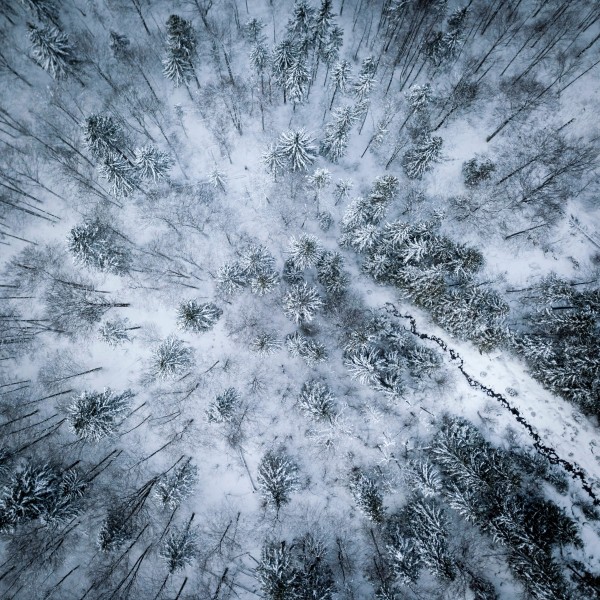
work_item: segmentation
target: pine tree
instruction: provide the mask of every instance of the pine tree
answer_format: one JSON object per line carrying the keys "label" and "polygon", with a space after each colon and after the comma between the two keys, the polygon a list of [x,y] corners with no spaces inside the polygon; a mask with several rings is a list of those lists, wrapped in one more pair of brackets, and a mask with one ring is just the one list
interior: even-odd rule
{"label": "pine tree", "polygon": [[303,359],[310,368],[318,363],[325,362],[328,358],[328,353],[326,347],[321,343],[303,336],[299,332],[295,332],[286,336],[285,341],[286,346],[291,355],[299,357]]}
{"label": "pine tree", "polygon": [[206,412],[208,421],[214,423],[219,423],[230,422],[233,418],[240,404],[240,398],[238,392],[233,388],[228,388],[213,401],[210,403]]}
{"label": "pine tree", "polygon": [[321,4],[315,17],[313,29],[317,52],[321,53],[329,38],[329,34],[332,27],[334,14],[332,10],[332,0],[321,0]]}
{"label": "pine tree", "polygon": [[120,152],[125,145],[125,135],[120,125],[116,120],[109,116],[97,114],[92,114],[86,120],[84,128],[84,140],[87,147],[94,158],[100,160],[107,156],[112,152]]}
{"label": "pine tree", "polygon": [[168,171],[173,167],[173,158],[167,153],[162,151],[151,145],[135,149],[135,157],[133,163],[138,175],[143,179],[152,179],[155,183],[160,180],[167,179],[168,175]]}
{"label": "pine tree", "polygon": [[343,200],[349,199],[351,189],[353,188],[353,182],[349,179],[340,179],[335,185],[335,190],[334,194],[335,198],[335,205],[339,204]]}
{"label": "pine tree", "polygon": [[262,31],[265,27],[265,23],[260,19],[252,18],[246,24],[244,28],[245,33],[247,37],[251,43],[255,44],[263,39]]}
{"label": "pine tree", "polygon": [[284,104],[287,100],[287,92],[288,88],[287,84],[292,67],[299,58],[299,53],[298,49],[290,39],[285,39],[274,47],[271,66],[273,77],[275,82],[283,91]]}
{"label": "pine tree", "polygon": [[240,266],[249,284],[252,293],[261,296],[265,295],[273,291],[279,283],[279,277],[277,272],[274,268],[275,260],[267,248],[259,244],[250,244],[242,253],[240,260]]}
{"label": "pine tree", "polygon": [[181,340],[173,336],[169,336],[157,346],[152,357],[151,370],[154,376],[160,379],[171,379],[176,377],[192,366],[192,350]]}
{"label": "pine tree", "polygon": [[336,95],[338,91],[344,94],[348,92],[348,88],[350,80],[351,70],[351,66],[349,62],[345,60],[340,60],[333,65],[331,78],[332,86],[334,90],[329,108],[331,110]]}
{"label": "pine tree", "polygon": [[112,192],[116,197],[127,196],[137,188],[138,177],[138,173],[134,166],[121,152],[110,152],[105,155],[99,168],[100,174],[112,185]]}
{"label": "pine tree", "polygon": [[444,58],[449,59],[456,57],[464,41],[464,31],[469,9],[468,7],[463,7],[458,9],[451,14],[447,21],[448,29],[443,37],[444,54]]}
{"label": "pine tree", "polygon": [[167,21],[167,47],[166,56],[163,62],[163,72],[166,78],[173,82],[176,87],[186,83],[193,77],[195,77],[194,65],[197,49],[197,38],[192,23],[177,15],[171,15]]}
{"label": "pine tree", "polygon": [[336,414],[335,401],[335,397],[327,386],[317,381],[312,380],[304,383],[297,400],[299,408],[309,417],[316,420],[332,420]]}
{"label": "pine tree", "polygon": [[316,150],[313,138],[303,129],[299,130],[290,130],[281,134],[278,143],[278,149],[281,154],[287,161],[292,171],[306,171],[316,158]]}
{"label": "pine tree", "polygon": [[284,310],[287,316],[296,323],[310,322],[314,317],[316,312],[321,309],[323,304],[318,294],[318,290],[304,282],[305,283],[292,285],[283,297]]}
{"label": "pine tree", "polygon": [[371,477],[359,468],[354,468],[350,474],[349,482],[350,490],[358,506],[370,520],[376,523],[382,523],[384,519],[383,498],[377,482]]}
{"label": "pine tree", "polygon": [[308,97],[308,91],[309,75],[305,60],[302,55],[298,55],[292,63],[287,72],[287,76],[284,85],[287,91],[288,98],[292,101],[293,105],[301,104]]}
{"label": "pine tree", "polygon": [[98,533],[97,543],[100,550],[107,553],[115,550],[119,548],[132,538],[135,530],[134,525],[134,520],[124,513],[123,507],[111,507],[103,521]]}
{"label": "pine tree", "polygon": [[286,165],[285,156],[280,146],[272,143],[263,154],[261,159],[267,171],[272,174],[275,180],[278,174],[283,173]]}
{"label": "pine tree", "polygon": [[361,70],[357,79],[352,86],[352,91],[353,95],[358,102],[362,102],[368,99],[375,85],[376,80],[369,64],[369,68]]}
{"label": "pine tree", "polygon": [[219,268],[216,275],[217,287],[224,295],[231,295],[240,291],[248,284],[248,278],[246,270],[237,262],[230,263],[226,263]]}
{"label": "pine tree", "polygon": [[200,303],[194,299],[181,303],[178,309],[177,320],[177,324],[180,330],[200,333],[208,331],[213,328],[222,314],[222,310],[213,303]]}
{"label": "pine tree", "polygon": [[[250,54],[250,63],[254,70],[256,71],[257,75],[261,77],[261,82],[263,81],[263,75],[268,69],[271,58],[267,48],[264,44],[258,42],[253,45]],[[261,90],[263,89],[264,85],[265,84],[261,83]]]}
{"label": "pine tree", "polygon": [[264,357],[277,352],[281,347],[281,342],[275,333],[263,332],[258,335],[251,341],[250,346],[251,350]]}
{"label": "pine tree", "polygon": [[175,573],[183,569],[194,561],[198,553],[197,542],[197,532],[188,525],[184,528],[178,528],[174,527],[166,538],[160,550],[160,556],[166,564],[170,574]]}
{"label": "pine tree", "polygon": [[340,27],[333,25],[330,29],[326,40],[321,49],[321,55],[327,67],[328,72],[331,67],[339,60],[340,51],[343,45],[343,38],[344,32]]}
{"label": "pine tree", "polygon": [[432,169],[434,163],[439,162],[443,140],[439,137],[431,137],[427,134],[420,143],[408,150],[404,157],[403,164],[406,175],[411,179],[420,179],[428,171]]}
{"label": "pine tree", "polygon": [[388,543],[387,548],[388,555],[390,559],[393,572],[398,581],[404,585],[414,584],[417,580],[422,566],[422,561],[414,540],[410,538],[394,535],[391,543]]}
{"label": "pine tree", "polygon": [[354,108],[349,106],[336,109],[333,113],[332,119],[325,127],[325,136],[320,146],[320,153],[335,163],[346,154],[349,139],[349,133],[357,118]]}
{"label": "pine tree", "polygon": [[321,246],[317,238],[310,234],[302,234],[297,238],[293,236],[290,239],[289,247],[288,251],[290,259],[297,269],[304,270],[316,264],[322,252]]}
{"label": "pine tree", "polygon": [[307,0],[295,0],[291,19],[289,21],[286,27],[288,35],[292,38],[308,38],[314,29],[315,11],[314,7],[307,2]]}
{"label": "pine tree", "polygon": [[164,474],[157,483],[154,494],[157,499],[163,507],[173,510],[181,506],[182,502],[191,495],[198,482],[198,470],[196,466],[191,463],[191,459],[187,458],[183,464],[175,468],[172,472]]}
{"label": "pine tree", "polygon": [[86,441],[96,442],[114,433],[123,417],[129,408],[133,393],[129,390],[118,394],[106,387],[102,392],[90,391],[84,391],[73,399],[67,409],[70,427],[79,438]]}
{"label": "pine tree", "polygon": [[329,296],[335,298],[341,296],[345,291],[350,281],[349,274],[343,270],[343,257],[337,252],[324,252],[319,259],[317,263],[317,280],[322,285]]}
{"label": "pine tree", "polygon": [[65,78],[68,74],[72,72],[72,67],[78,62],[75,57],[74,47],[70,41],[68,35],[63,33],[53,26],[45,26],[39,28],[32,24],[28,23],[29,38],[32,45],[32,54],[35,61],[55,79]]}
{"label": "pine tree", "polygon": [[209,174],[208,179],[211,185],[216,189],[220,189],[222,192],[226,192],[227,177],[226,173],[222,171],[215,165]]}
{"label": "pine tree", "polygon": [[12,472],[7,482],[2,489],[0,500],[0,530],[9,531],[21,523],[37,519],[44,513],[56,489],[56,475],[48,465],[27,462],[24,466]]}
{"label": "pine tree", "polygon": [[106,321],[99,327],[98,332],[99,338],[106,343],[113,347],[117,347],[125,342],[131,341],[128,331],[140,328],[138,327],[129,327],[129,321],[125,318],[116,318],[112,320]]}
{"label": "pine tree", "polygon": [[462,169],[463,181],[468,188],[474,188],[491,179],[492,176],[496,169],[496,165],[488,158],[481,159],[473,158],[463,163]]}
{"label": "pine tree", "polygon": [[290,501],[290,494],[297,490],[299,486],[298,467],[287,455],[282,452],[278,452],[268,451],[261,460],[258,468],[257,481],[260,492],[267,504],[273,506],[278,512],[282,506]]}
{"label": "pine tree", "polygon": [[332,570],[326,560],[326,554],[327,550],[324,544],[309,533],[299,538],[294,539],[291,547],[294,563],[298,574],[294,586],[294,598],[301,600],[332,600],[335,589],[335,583]]}
{"label": "pine tree", "polygon": [[261,559],[256,568],[257,577],[264,597],[269,600],[284,600],[295,597],[294,588],[298,575],[296,570],[293,565],[291,552],[285,542],[278,543],[266,542],[263,547],[261,554]]}
{"label": "pine tree", "polygon": [[117,274],[122,274],[128,271],[131,258],[129,252],[118,245],[116,233],[110,226],[97,219],[86,221],[82,224],[71,229],[67,241],[68,250],[72,253],[74,262],[86,267]]}

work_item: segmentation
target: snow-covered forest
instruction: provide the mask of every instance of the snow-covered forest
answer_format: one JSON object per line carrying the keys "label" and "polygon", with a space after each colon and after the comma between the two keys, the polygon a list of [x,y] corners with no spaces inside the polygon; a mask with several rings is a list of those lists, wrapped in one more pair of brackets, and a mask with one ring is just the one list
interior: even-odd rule
{"label": "snow-covered forest", "polygon": [[515,600],[600,599],[600,233],[599,176],[600,4],[594,0],[0,0],[0,597],[4,600]]}

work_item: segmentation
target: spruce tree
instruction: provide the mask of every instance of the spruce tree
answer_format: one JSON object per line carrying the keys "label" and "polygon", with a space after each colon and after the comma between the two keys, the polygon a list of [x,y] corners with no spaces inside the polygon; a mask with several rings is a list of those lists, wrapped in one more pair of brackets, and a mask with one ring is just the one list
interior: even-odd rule
{"label": "spruce tree", "polygon": [[292,285],[283,297],[284,310],[287,316],[296,323],[310,322],[314,317],[316,312],[321,308],[323,304],[318,294],[318,290],[304,282],[304,283]]}
{"label": "spruce tree", "polygon": [[403,164],[406,175],[411,179],[421,179],[426,172],[432,169],[434,163],[439,162],[443,140],[439,137],[433,137],[426,135],[422,140],[406,152],[403,159]]}
{"label": "spruce tree", "polygon": [[176,87],[186,84],[193,76],[195,79],[194,63],[197,51],[197,38],[192,23],[177,15],[172,14],[167,21],[167,45],[166,56],[163,62],[163,72],[166,78],[173,82]]}
{"label": "spruce tree", "polygon": [[34,60],[55,79],[60,79],[64,78],[71,72],[73,67],[77,62],[75,55],[75,49],[73,45],[70,41],[68,35],[53,26],[36,27],[34,24],[28,23],[29,38],[32,45],[32,55]]}
{"label": "spruce tree", "polygon": [[135,167],[124,154],[117,152],[108,152],[103,158],[102,162],[99,167],[99,173],[112,185],[112,193],[117,197],[126,197],[132,193],[138,186],[138,178],[139,174]]}
{"label": "spruce tree", "polygon": [[214,423],[219,423],[230,422],[233,418],[240,404],[240,398],[238,392],[233,388],[228,388],[213,401],[209,405],[206,413],[208,421]]}
{"label": "spruce tree", "polygon": [[300,58],[298,49],[290,39],[285,39],[274,47],[271,65],[272,69],[272,74],[275,82],[283,91],[284,104],[287,102],[288,83],[291,70],[293,66]]}
{"label": "spruce tree", "polygon": [[73,399],[68,408],[69,422],[72,430],[81,440],[95,442],[115,432],[122,418],[129,408],[133,393],[129,390],[119,394],[106,387],[102,392],[90,391],[84,391]]}
{"label": "spruce tree", "polygon": [[183,463],[161,477],[157,483],[154,492],[155,497],[163,507],[173,510],[181,506],[182,502],[191,495],[198,482],[198,470],[196,466],[191,463],[191,459],[187,458]]}
{"label": "spruce tree", "polygon": [[68,250],[72,253],[74,262],[89,268],[111,273],[120,274],[126,273],[129,267],[131,259],[129,252],[120,246],[116,233],[109,225],[96,218],[83,223],[71,229],[67,241]]}
{"label": "spruce tree", "polygon": [[316,157],[316,149],[313,138],[303,129],[298,130],[290,130],[281,134],[278,141],[278,149],[282,156],[286,159],[288,164],[292,171],[306,171],[314,161]]}
{"label": "spruce tree", "polygon": [[189,331],[199,333],[206,332],[213,328],[222,314],[222,310],[213,303],[200,303],[195,300],[190,300],[180,304],[177,316],[177,326],[183,331]]}
{"label": "spruce tree", "polygon": [[151,145],[147,145],[135,150],[135,155],[133,163],[139,177],[143,179],[151,179],[155,182],[168,178],[168,171],[173,167],[173,158],[168,154]]}
{"label": "spruce tree", "polygon": [[312,380],[304,383],[297,401],[298,405],[303,412],[309,417],[316,420],[332,420],[336,413],[335,402],[335,397],[327,386],[317,381]]}
{"label": "spruce tree", "polygon": [[192,350],[181,340],[173,336],[169,336],[157,346],[153,354],[151,365],[151,371],[154,376],[160,379],[173,379],[182,374],[192,366]]}
{"label": "spruce tree", "polygon": [[278,513],[280,508],[289,502],[291,493],[297,490],[299,486],[298,466],[283,452],[268,451],[264,456],[259,463],[257,478],[258,487],[263,498],[267,504],[273,506]]}
{"label": "spruce tree", "polygon": [[86,120],[84,127],[84,141],[89,151],[95,159],[100,160],[107,156],[112,152],[121,152],[125,145],[125,136],[121,126],[114,118],[106,115],[96,114],[92,114]]}
{"label": "spruce tree", "polygon": [[310,234],[302,234],[297,238],[293,236],[290,239],[288,252],[290,259],[295,267],[300,270],[304,270],[316,264],[322,252],[322,248],[317,237]]}
{"label": "spruce tree", "polygon": [[345,106],[334,111],[332,115],[332,119],[325,127],[325,136],[320,145],[320,153],[335,163],[346,154],[349,138],[349,133],[357,118],[356,113],[353,107]]}
{"label": "spruce tree", "polygon": [[188,525],[183,528],[174,527],[167,536],[159,552],[160,556],[166,564],[169,572],[172,574],[184,569],[188,565],[192,563],[198,554],[197,541],[197,532]]}

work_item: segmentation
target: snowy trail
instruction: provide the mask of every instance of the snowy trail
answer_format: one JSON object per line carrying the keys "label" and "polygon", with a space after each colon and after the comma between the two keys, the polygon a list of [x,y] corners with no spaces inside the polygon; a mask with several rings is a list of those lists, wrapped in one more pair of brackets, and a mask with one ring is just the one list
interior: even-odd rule
{"label": "snowy trail", "polygon": [[450,347],[440,338],[434,335],[420,332],[417,328],[416,320],[412,315],[400,313],[394,304],[388,302],[385,306],[386,310],[395,317],[410,320],[410,332],[421,339],[433,341],[451,358],[452,362],[468,382],[469,386],[484,392],[487,396],[495,399],[514,416],[516,421],[523,426],[533,441],[533,445],[539,453],[546,457],[551,463],[560,465],[569,473],[574,480],[578,480],[595,505],[600,505],[600,495],[595,492],[593,487],[586,476],[586,472],[575,462],[571,462],[561,457],[554,448],[544,443],[543,439],[533,426],[522,416],[521,411],[512,404],[506,397],[472,377],[464,368],[464,360],[460,354]]}

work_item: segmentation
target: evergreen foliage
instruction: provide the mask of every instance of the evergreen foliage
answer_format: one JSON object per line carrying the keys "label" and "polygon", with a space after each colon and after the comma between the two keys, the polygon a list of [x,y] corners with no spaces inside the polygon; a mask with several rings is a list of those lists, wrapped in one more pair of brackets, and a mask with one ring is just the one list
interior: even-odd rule
{"label": "evergreen foliage", "polygon": [[198,470],[195,465],[191,463],[191,459],[186,459],[182,465],[175,467],[172,471],[165,474],[160,478],[156,485],[154,492],[156,498],[163,507],[173,510],[181,506],[182,502],[191,495],[197,484],[198,480]]}
{"label": "evergreen foliage", "polygon": [[240,398],[238,392],[233,388],[228,388],[213,401],[210,403],[206,412],[208,421],[214,423],[222,423],[231,421],[240,405]]}
{"label": "evergreen foliage", "polygon": [[129,408],[133,393],[129,390],[119,394],[106,387],[102,392],[90,391],[85,391],[74,398],[68,408],[69,422],[72,430],[81,440],[96,442],[114,433],[119,425],[121,420]]}
{"label": "evergreen foliage", "polygon": [[201,333],[208,331],[214,327],[222,314],[222,310],[214,304],[210,302],[206,303],[201,303],[195,300],[188,300],[179,305],[177,317],[177,324],[180,330]]}
{"label": "evergreen foliage", "polygon": [[290,501],[290,495],[299,488],[298,466],[283,452],[268,451],[261,460],[258,468],[257,481],[260,493],[267,504],[273,506],[278,513],[280,508]]}
{"label": "evergreen foliage", "polygon": [[51,26],[36,27],[34,24],[28,23],[29,38],[32,46],[32,55],[34,60],[55,79],[63,79],[72,72],[72,68],[78,62],[75,56],[75,47],[70,41],[68,35],[60,31],[57,27]]}
{"label": "evergreen foliage", "polygon": [[491,178],[496,169],[496,165],[491,160],[486,158],[481,160],[474,158],[463,163],[462,169],[463,181],[468,188],[475,188]]}
{"label": "evergreen foliage", "polygon": [[81,501],[88,484],[74,468],[62,470],[52,466],[29,460],[23,464],[10,469],[4,478],[5,482],[0,492],[0,532],[12,532],[19,526],[36,520],[46,526],[58,526],[67,522],[76,517],[81,507]]}
{"label": "evergreen foliage", "polygon": [[167,45],[166,56],[163,62],[163,72],[166,78],[173,82],[176,87],[187,83],[194,75],[194,61],[196,57],[197,49],[197,41],[195,32],[192,23],[173,13],[167,20]]}
{"label": "evergreen foliage", "polygon": [[135,150],[134,166],[137,171],[138,176],[143,179],[150,179],[155,183],[161,180],[168,178],[168,172],[171,168],[173,164],[173,160],[169,154],[160,150],[154,146],[147,145]]}
{"label": "evergreen foliage", "polygon": [[298,130],[290,130],[285,132],[280,135],[277,145],[278,154],[285,160],[288,168],[293,171],[306,171],[314,161],[316,157],[316,147],[314,146],[313,139],[303,128]]}
{"label": "evergreen foliage", "polygon": [[349,479],[349,486],[352,494],[357,505],[366,516],[370,520],[376,523],[382,523],[384,519],[383,497],[377,481],[358,467],[352,470]]}
{"label": "evergreen foliage", "polygon": [[285,341],[286,346],[291,355],[302,358],[309,367],[319,363],[324,362],[328,359],[328,352],[325,346],[320,342],[306,337],[297,332],[287,335]]}
{"label": "evergreen foliage", "polygon": [[167,566],[169,573],[175,573],[182,570],[194,561],[198,553],[197,542],[197,532],[188,526],[184,528],[173,528],[167,536],[160,550],[160,555]]}
{"label": "evergreen foliage", "polygon": [[349,133],[357,118],[354,108],[348,106],[336,109],[333,113],[332,120],[325,127],[325,136],[320,145],[320,153],[335,163],[346,154],[349,140]]}
{"label": "evergreen foliage", "polygon": [[129,321],[125,318],[116,318],[105,322],[98,328],[98,334],[100,339],[112,347],[117,347],[127,341],[131,341],[128,331],[136,328],[128,327]]}
{"label": "evergreen foliage", "polygon": [[102,160],[111,153],[119,152],[125,145],[125,135],[121,126],[114,118],[106,115],[96,114],[92,114],[86,120],[84,128],[84,140],[86,145],[92,156],[98,160]]}
{"label": "evergreen foliage", "polygon": [[326,385],[314,380],[311,380],[304,383],[300,393],[297,402],[301,410],[309,417],[316,420],[332,420],[336,413],[335,398],[331,391]]}
{"label": "evergreen foliage", "polygon": [[252,339],[250,346],[251,350],[264,357],[276,352],[281,348],[282,344],[276,334],[268,332],[262,332]]}
{"label": "evergreen foliage", "polygon": [[323,252],[317,263],[317,280],[324,288],[327,294],[331,298],[338,298],[345,293],[350,281],[349,274],[343,268],[344,263],[341,255],[337,252]]}
{"label": "evergreen foliage", "polygon": [[154,376],[160,379],[173,379],[182,374],[192,366],[192,350],[181,340],[173,336],[169,336],[157,346],[154,352],[151,364],[151,371]]}
{"label": "evergreen foliage", "polygon": [[421,140],[405,153],[403,160],[403,165],[405,173],[410,179],[421,179],[426,172],[430,171],[435,163],[440,161],[441,150],[443,141],[442,138],[425,134]]}
{"label": "evergreen foliage", "polygon": [[322,249],[318,239],[314,236],[309,234],[302,234],[298,237],[291,237],[288,251],[290,259],[295,267],[302,271],[308,268],[316,265],[322,252]]}
{"label": "evergreen foliage", "polygon": [[322,308],[323,304],[315,287],[310,286],[305,282],[303,283],[293,284],[283,296],[283,300],[284,310],[287,316],[297,324],[312,321],[316,312]]}
{"label": "evergreen foliage", "polygon": [[72,253],[74,262],[89,268],[117,274],[122,274],[128,271],[131,258],[129,252],[120,246],[118,239],[118,235],[112,227],[96,218],[91,220],[87,220],[70,230],[67,242],[68,249]]}

